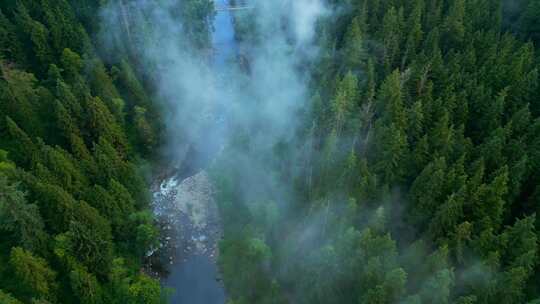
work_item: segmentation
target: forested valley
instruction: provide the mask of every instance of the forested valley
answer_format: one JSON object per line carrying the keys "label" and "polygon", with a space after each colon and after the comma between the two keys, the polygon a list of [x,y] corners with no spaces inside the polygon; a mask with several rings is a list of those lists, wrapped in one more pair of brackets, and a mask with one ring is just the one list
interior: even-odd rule
{"label": "forested valley", "polygon": [[[227,73],[233,96],[217,108],[227,122],[224,133],[213,133],[197,124],[206,113],[194,105],[205,104],[205,79],[199,75],[212,49],[213,21],[219,8],[210,0],[125,1],[121,0],[2,0],[0,8],[0,304],[107,303],[168,303],[168,291],[146,267],[148,257],[160,244],[159,222],[152,211],[150,184],[156,170],[178,151],[179,141],[215,142],[219,149],[205,164],[223,224],[217,263],[229,304],[369,304],[429,304],[540,303],[540,0],[229,0],[246,9],[231,13],[238,49],[233,72]],[[168,32],[161,27],[178,22],[179,28]]]}

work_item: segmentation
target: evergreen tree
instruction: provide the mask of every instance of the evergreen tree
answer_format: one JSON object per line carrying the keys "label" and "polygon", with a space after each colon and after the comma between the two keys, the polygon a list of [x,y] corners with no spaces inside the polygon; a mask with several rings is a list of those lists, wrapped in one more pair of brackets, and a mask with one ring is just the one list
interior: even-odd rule
{"label": "evergreen tree", "polygon": [[11,233],[16,243],[27,250],[38,251],[44,249],[47,236],[44,230],[44,225],[36,204],[28,204],[25,197],[25,193],[19,190],[17,184],[9,184],[7,178],[0,171],[0,229]]}
{"label": "evergreen tree", "polygon": [[44,259],[35,256],[30,252],[18,247],[14,247],[11,251],[9,263],[13,270],[13,273],[20,283],[20,287],[27,298],[33,297],[46,299],[54,301],[56,298],[56,291],[57,287],[55,281],[56,273],[49,267]]}

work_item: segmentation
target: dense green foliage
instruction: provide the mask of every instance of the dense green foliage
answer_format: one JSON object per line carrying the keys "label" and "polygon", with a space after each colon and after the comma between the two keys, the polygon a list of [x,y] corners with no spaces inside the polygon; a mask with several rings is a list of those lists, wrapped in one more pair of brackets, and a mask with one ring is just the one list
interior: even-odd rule
{"label": "dense green foliage", "polygon": [[1,1],[0,9],[0,303],[161,303],[162,295],[159,283],[141,272],[141,262],[147,250],[156,243],[157,233],[148,206],[147,186],[138,168],[143,164],[142,159],[150,157],[157,143],[157,126],[150,121],[147,115],[152,106],[127,57],[113,66],[102,61],[93,39],[98,31],[98,1],[36,0]]}
{"label": "dense green foliage", "polygon": [[[339,14],[319,23],[320,58],[311,66],[313,72],[311,113],[305,115],[304,128],[295,140],[281,143],[272,151],[260,151],[247,140],[239,139],[236,147],[254,159],[271,159],[257,183],[263,185],[267,178],[292,187],[269,193],[256,190],[245,194],[246,180],[253,180],[234,165],[214,169],[225,223],[225,239],[221,244],[220,263],[232,304],[269,303],[536,303],[540,297],[539,220],[536,215],[540,210],[540,92],[537,54],[540,13],[540,1],[457,0],[334,0],[331,4]],[[241,38],[248,39],[255,33],[248,12],[235,20]],[[232,152],[223,158],[235,158]]]}
{"label": "dense green foliage", "polygon": [[[540,45],[540,0],[331,0],[332,15],[318,24],[319,55],[306,69],[311,70],[311,106],[298,118],[302,126],[293,139],[282,141],[270,150],[249,141],[258,130],[241,130],[211,170],[218,192],[226,237],[220,244],[219,262],[231,304],[276,303],[389,303],[515,304],[540,302],[540,259],[539,255],[540,213],[540,91],[538,54]],[[109,1],[85,0],[9,0],[0,2],[0,303],[160,303],[164,298],[158,282],[140,270],[144,253],[155,244],[157,231],[148,208],[147,186],[139,169],[144,160],[154,156],[161,127],[146,79],[154,77],[152,68],[141,72],[130,32],[145,30],[146,24],[127,24],[118,31],[124,38],[104,47],[97,37],[101,30],[98,9]],[[197,50],[210,47],[212,2],[205,0],[179,1],[178,13],[190,42]],[[238,38],[256,42],[256,24],[248,13],[239,13],[235,22]],[[129,19],[123,9],[118,16]]]}

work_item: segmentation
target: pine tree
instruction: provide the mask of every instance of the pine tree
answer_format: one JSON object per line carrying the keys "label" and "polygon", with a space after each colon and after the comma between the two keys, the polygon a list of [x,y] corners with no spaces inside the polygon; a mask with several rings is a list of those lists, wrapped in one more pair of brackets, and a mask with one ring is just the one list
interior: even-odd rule
{"label": "pine tree", "polygon": [[401,7],[399,10],[392,6],[386,12],[383,19],[383,24],[381,30],[381,35],[384,47],[384,67],[387,73],[395,68],[396,59],[400,56],[400,49],[402,42],[402,32],[404,25],[404,21],[403,10]]}
{"label": "pine tree", "polygon": [[21,292],[24,292],[25,297],[29,298],[33,297],[42,298],[53,301],[56,299],[56,292],[57,287],[55,282],[56,274],[49,266],[43,258],[37,257],[30,252],[18,247],[14,247],[11,251],[9,263],[13,270],[13,273],[20,283]]}
{"label": "pine tree", "polygon": [[449,12],[444,21],[444,25],[443,25],[446,37],[446,42],[449,47],[453,46],[457,47],[461,46],[464,41],[466,28],[464,24],[465,20],[465,0],[453,0],[450,5]]}
{"label": "pine tree", "polygon": [[416,54],[417,49],[421,42],[423,37],[422,25],[421,23],[422,19],[422,15],[425,5],[423,0],[415,0],[413,6],[412,11],[407,21],[407,26],[409,29],[409,33],[406,40],[405,45],[405,50],[401,60],[401,70],[404,70],[406,65],[410,59],[408,59]]}
{"label": "pine tree", "polygon": [[444,189],[446,177],[445,173],[447,166],[444,158],[440,158],[433,161],[428,165],[424,169],[416,179],[412,185],[410,190],[411,200],[414,205],[411,210],[418,222],[424,221],[432,216],[438,206],[438,203],[441,197],[444,197]]}
{"label": "pine tree", "polygon": [[3,65],[2,70],[2,76],[6,81],[6,86],[0,92],[4,102],[0,106],[1,111],[9,116],[25,131],[34,136],[39,136],[43,134],[43,129],[44,125],[40,122],[40,118],[38,113],[41,103],[38,89],[36,85],[37,81],[36,77],[32,74],[13,69]]}
{"label": "pine tree", "polygon": [[98,282],[95,276],[89,273],[84,267],[78,265],[69,273],[70,283],[71,287],[78,299],[80,304],[98,304],[103,303],[101,287]]}
{"label": "pine tree", "polygon": [[123,158],[128,152],[128,146],[125,134],[124,133],[114,117],[99,97],[95,97],[87,99],[87,124],[86,128],[92,132],[91,139],[94,142],[98,142],[101,138],[105,139],[110,143],[120,152]]}
{"label": "pine tree", "polygon": [[404,131],[407,126],[407,117],[403,101],[402,82],[400,71],[396,70],[385,79],[380,88],[377,97],[377,112],[379,113],[385,124],[394,124],[399,130]]}
{"label": "pine tree", "polygon": [[130,285],[128,290],[129,294],[130,303],[139,304],[160,304],[162,296],[159,283],[158,282],[143,274],[139,274],[136,278],[134,282]]}
{"label": "pine tree", "polygon": [[36,161],[38,157],[37,152],[37,148],[29,137],[24,131],[19,128],[15,122],[8,117],[6,117],[6,121],[9,134],[11,138],[11,146],[9,150],[10,154],[15,156],[14,161],[18,164],[24,167],[27,167],[31,165]]}
{"label": "pine tree", "polygon": [[536,42],[540,42],[540,23],[538,17],[540,14],[540,1],[536,0],[531,0],[533,1],[528,1],[528,5],[524,12],[520,21],[521,25],[521,31],[522,35],[531,39]]}
{"label": "pine tree", "polygon": [[360,21],[358,17],[354,17],[346,33],[344,38],[345,44],[343,48],[344,50],[344,65],[349,69],[355,70],[363,67],[364,64],[367,57],[365,50],[364,43],[362,35],[362,30],[360,27]]}
{"label": "pine tree", "polygon": [[66,249],[69,255],[74,257],[83,265],[101,277],[106,276],[110,270],[112,259],[112,252],[111,233],[109,223],[100,215],[98,211],[90,206],[86,203],[81,201],[76,206],[78,213],[74,215],[74,219],[69,224],[69,229],[65,234]]}
{"label": "pine tree", "polygon": [[138,138],[142,151],[148,153],[153,150],[157,143],[156,135],[154,129],[148,121],[146,117],[147,110],[143,107],[135,106],[134,109],[134,117],[133,121],[137,132]]}
{"label": "pine tree", "polygon": [[17,62],[23,64],[27,63],[27,57],[22,44],[20,40],[17,36],[17,31],[15,26],[3,13],[0,8],[0,58],[8,60],[13,62]]}
{"label": "pine tree", "polygon": [[62,54],[60,60],[64,73],[64,77],[68,83],[75,83],[80,80],[80,73],[84,65],[84,63],[79,54],[75,52],[68,48],[67,48],[62,51]]}
{"label": "pine tree", "polygon": [[7,179],[0,171],[0,229],[12,233],[16,244],[27,250],[36,251],[44,250],[47,236],[44,230],[44,225],[38,209],[35,204],[29,204],[26,200],[26,194],[18,189],[18,184],[9,184]]}
{"label": "pine tree", "polygon": [[22,2],[19,2],[16,15],[16,23],[25,37],[26,43],[25,47],[29,47],[32,51],[31,55],[27,58],[36,58],[37,60],[36,64],[40,67],[39,72],[44,73],[49,64],[52,60],[51,48],[49,42],[49,33],[46,27],[41,23],[33,19]]}
{"label": "pine tree", "polygon": [[22,304],[22,302],[21,302],[8,293],[3,292],[5,291],[0,290],[0,302],[7,304]]}
{"label": "pine tree", "polygon": [[332,110],[334,117],[334,127],[338,135],[344,130],[348,130],[347,126],[353,118],[351,116],[358,105],[358,81],[356,76],[352,72],[348,72],[338,84],[332,106]]}

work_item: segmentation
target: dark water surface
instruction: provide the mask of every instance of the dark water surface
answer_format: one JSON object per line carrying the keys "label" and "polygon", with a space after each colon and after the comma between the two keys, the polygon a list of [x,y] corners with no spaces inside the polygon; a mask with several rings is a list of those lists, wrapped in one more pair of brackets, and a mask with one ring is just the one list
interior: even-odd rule
{"label": "dark water surface", "polygon": [[[185,256],[184,248],[177,248],[177,255],[183,257],[174,261],[172,265],[169,265],[169,274],[161,279],[163,286],[173,288],[174,292],[171,298],[171,304],[224,304],[226,299],[225,291],[222,285],[216,278],[219,276],[217,267],[214,262],[208,255],[200,254],[193,252]],[[227,74],[227,63],[236,58],[237,52],[237,44],[235,40],[234,29],[232,22],[232,17],[230,11],[219,11],[215,17],[213,38],[214,56],[212,64],[216,74]],[[215,5],[222,7],[228,5],[229,0],[216,0]],[[178,172],[179,176],[187,177],[183,172]],[[184,231],[185,234],[189,234],[189,231]],[[192,236],[188,235],[186,237],[190,238]]]}
{"label": "dark water surface", "polygon": [[186,260],[172,266],[170,275],[164,280],[163,285],[169,287],[174,288],[175,292],[171,298],[171,303],[176,304],[221,304],[225,303],[225,293],[222,285],[216,281],[217,272],[217,266],[207,256],[199,255],[190,255]]}

